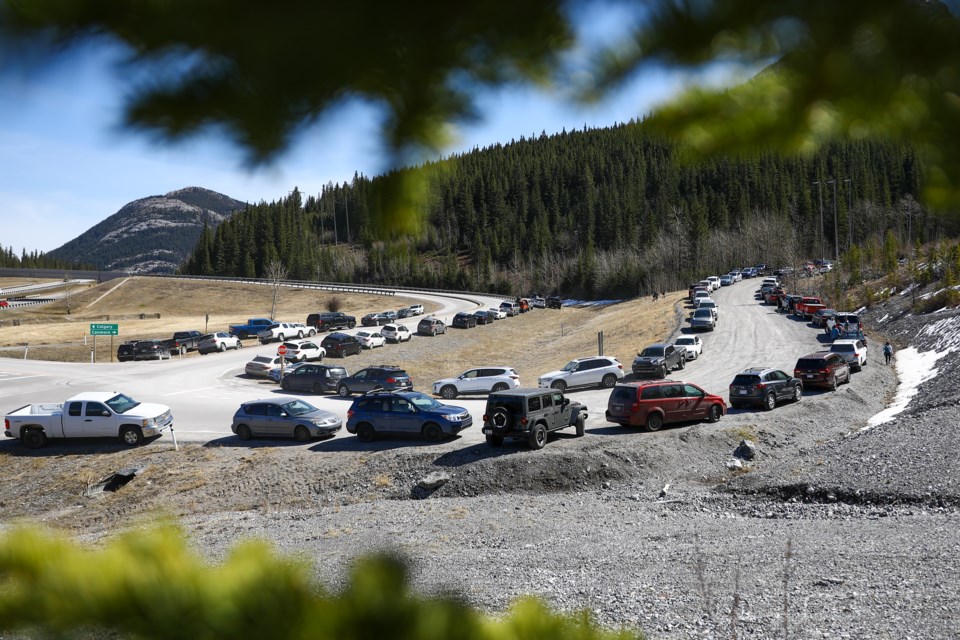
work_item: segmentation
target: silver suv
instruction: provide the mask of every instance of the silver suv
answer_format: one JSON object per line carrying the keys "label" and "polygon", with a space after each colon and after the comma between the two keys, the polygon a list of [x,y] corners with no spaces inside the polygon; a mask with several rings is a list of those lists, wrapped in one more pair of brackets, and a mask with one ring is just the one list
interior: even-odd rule
{"label": "silver suv", "polygon": [[543,388],[551,388],[563,391],[569,387],[596,386],[611,388],[624,377],[623,365],[615,358],[603,356],[590,357],[575,359],[566,364],[562,369],[544,374],[538,378],[538,387]]}
{"label": "silver suv", "polygon": [[503,366],[489,366],[471,369],[454,378],[441,379],[433,383],[433,394],[441,396],[446,399],[454,399],[459,394],[486,393],[505,391],[519,387],[519,376],[515,369]]}

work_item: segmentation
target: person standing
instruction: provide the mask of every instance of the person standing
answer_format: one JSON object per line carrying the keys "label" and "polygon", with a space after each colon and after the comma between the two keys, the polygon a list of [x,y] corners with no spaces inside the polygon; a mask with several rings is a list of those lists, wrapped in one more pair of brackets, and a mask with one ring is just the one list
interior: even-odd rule
{"label": "person standing", "polygon": [[885,360],[885,364],[889,365],[891,361],[893,354],[893,348],[890,342],[886,341],[883,348],[883,352]]}
{"label": "person standing", "polygon": [[836,323],[834,318],[831,316],[826,320],[825,331],[826,334],[832,334],[833,329]]}

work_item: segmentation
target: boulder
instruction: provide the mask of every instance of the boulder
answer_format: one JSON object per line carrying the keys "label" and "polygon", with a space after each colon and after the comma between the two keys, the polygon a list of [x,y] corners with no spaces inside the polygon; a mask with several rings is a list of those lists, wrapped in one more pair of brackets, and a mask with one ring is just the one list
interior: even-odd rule
{"label": "boulder", "polygon": [[738,446],[733,453],[734,457],[744,460],[753,460],[756,455],[756,447],[753,442],[746,440],[741,440]]}
{"label": "boulder", "polygon": [[430,491],[434,490],[440,487],[450,480],[449,474],[442,472],[431,472],[418,482],[418,487]]}

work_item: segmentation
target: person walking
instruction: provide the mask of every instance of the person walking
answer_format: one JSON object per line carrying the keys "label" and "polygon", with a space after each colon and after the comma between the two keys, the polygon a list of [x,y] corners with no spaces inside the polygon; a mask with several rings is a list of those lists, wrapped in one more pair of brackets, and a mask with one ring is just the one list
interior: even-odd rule
{"label": "person walking", "polygon": [[886,341],[883,348],[883,352],[885,360],[885,364],[889,365],[891,361],[893,354],[893,348],[890,342]]}
{"label": "person walking", "polygon": [[825,333],[829,335],[832,331],[836,324],[835,320],[831,315],[826,322],[825,329]]}

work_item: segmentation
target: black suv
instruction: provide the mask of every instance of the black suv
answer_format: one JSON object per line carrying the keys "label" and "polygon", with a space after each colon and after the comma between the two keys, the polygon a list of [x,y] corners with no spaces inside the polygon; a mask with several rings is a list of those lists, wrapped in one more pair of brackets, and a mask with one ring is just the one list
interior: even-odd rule
{"label": "black suv", "polygon": [[171,352],[167,346],[160,340],[148,340],[136,342],[134,346],[134,360],[144,360],[155,359],[159,360],[171,358]]}
{"label": "black suv", "polygon": [[126,342],[118,346],[117,355],[117,360],[120,362],[127,362],[135,359],[135,342]]}
{"label": "black suv", "polygon": [[451,326],[461,328],[474,328],[477,324],[477,319],[473,314],[465,312],[459,312],[454,317],[451,323]]}
{"label": "black suv", "polygon": [[325,336],[321,342],[321,346],[325,349],[326,355],[331,356],[343,357],[353,354],[360,354],[362,346],[358,339],[352,335],[339,332],[335,332]]}
{"label": "black suv", "polygon": [[324,331],[347,328],[354,328],[356,325],[356,318],[345,314],[341,312],[324,312],[309,314],[306,321],[306,325],[314,327],[318,331]]}
{"label": "black suv", "polygon": [[737,374],[729,386],[729,398],[731,407],[740,408],[746,405],[760,405],[767,410],[773,410],[780,401],[790,400],[799,401],[802,396],[802,384],[801,380],[782,371],[770,368],[757,367],[747,369]]}
{"label": "black suv", "polygon": [[560,296],[548,296],[545,302],[546,308],[557,309],[561,309],[563,305],[563,302]]}
{"label": "black suv", "polygon": [[336,365],[310,364],[303,364],[298,367],[282,378],[280,385],[284,391],[309,391],[316,394],[336,391],[339,381],[348,375],[344,367]]}
{"label": "black suv", "polygon": [[406,371],[399,367],[390,365],[380,365],[362,369],[351,376],[344,377],[338,381],[337,392],[341,397],[348,397],[355,393],[366,393],[372,391],[413,391],[413,383]]}
{"label": "black suv", "polygon": [[531,449],[542,449],[546,444],[549,432],[574,426],[578,437],[583,435],[587,416],[587,407],[578,402],[567,399],[561,391],[554,389],[520,389],[510,390],[489,394],[483,418],[483,430],[488,446],[500,447],[505,437],[525,438]]}

